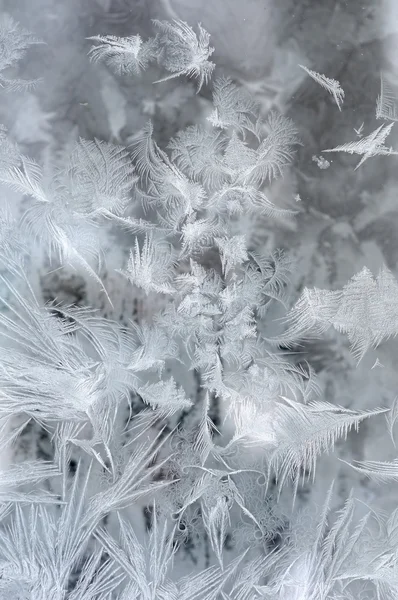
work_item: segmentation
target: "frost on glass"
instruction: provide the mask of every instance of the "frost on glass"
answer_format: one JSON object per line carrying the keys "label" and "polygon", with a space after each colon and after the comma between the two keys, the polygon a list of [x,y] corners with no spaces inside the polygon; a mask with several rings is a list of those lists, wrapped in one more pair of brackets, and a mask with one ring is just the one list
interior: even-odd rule
{"label": "frost on glass", "polygon": [[[276,246],[277,232],[299,236],[296,223],[303,211],[332,222],[293,187],[292,167],[307,141],[301,124],[276,109],[265,110],[240,83],[225,74],[215,75],[214,50],[207,28],[177,19],[153,21],[154,36],[101,34],[90,36],[89,63],[116,93],[118,79],[145,86],[145,77],[157,72],[153,87],[162,90],[178,79],[195,85],[201,116],[163,140],[156,119],[147,120],[124,140],[66,136],[35,160],[4,124],[0,131],[0,181],[3,187],[0,229],[0,450],[11,458],[0,467],[0,596],[18,599],[50,600],[215,600],[396,598],[397,512],[371,507],[331,481],[337,469],[324,466],[345,463],[346,473],[390,486],[398,479],[398,458],[370,460],[354,450],[346,462],[340,448],[360,446],[360,432],[378,426],[394,441],[398,400],[389,407],[384,395],[375,393],[371,404],[353,405],[344,397],[329,397],[336,371],[345,376],[350,359],[356,366],[398,334],[398,282],[387,265],[376,275],[367,266],[350,275],[341,286],[319,287],[298,279],[300,257]],[[384,122],[371,132],[370,119],[345,135],[357,138],[313,154],[307,161],[317,176],[327,176],[333,165],[318,153],[359,154],[361,167],[368,158],[393,157],[397,152],[385,144],[396,119],[394,85],[383,71],[375,116]],[[44,300],[36,280],[68,270],[90,282],[90,292],[100,300],[94,308],[83,297],[69,303],[56,296]],[[4,69],[17,62],[36,40],[6,15],[0,23]],[[349,94],[336,78],[296,64],[317,85],[326,110],[344,113]],[[330,235],[352,244],[355,237],[348,224],[335,221]],[[318,482],[320,462],[324,471],[317,501],[304,499]],[[38,432],[40,451],[30,457],[29,437]],[[331,375],[319,367],[334,353]],[[378,356],[370,370],[376,374],[385,367]],[[35,278],[32,263],[42,259],[41,276]],[[123,305],[123,319],[115,319],[116,307]],[[15,91],[22,86],[0,76]],[[312,252],[320,260],[320,244]]]}

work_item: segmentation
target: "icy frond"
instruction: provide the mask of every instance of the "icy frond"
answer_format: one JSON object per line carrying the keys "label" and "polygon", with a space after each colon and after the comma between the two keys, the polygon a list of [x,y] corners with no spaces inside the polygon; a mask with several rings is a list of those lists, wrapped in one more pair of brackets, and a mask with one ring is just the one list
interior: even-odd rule
{"label": "icy frond", "polygon": [[356,167],[355,170],[359,168],[368,158],[380,155],[389,155],[397,153],[391,148],[389,148],[383,144],[391,131],[394,123],[391,123],[387,125],[380,125],[377,129],[367,136],[363,137],[359,140],[341,145],[331,149],[322,150],[325,152],[346,152],[350,154],[357,154],[362,155],[362,158]]}
{"label": "icy frond", "polygon": [[159,210],[161,219],[162,207],[166,213],[162,220],[168,229],[178,229],[182,221],[191,216],[194,211],[202,208],[206,198],[205,190],[201,184],[186,177],[170,160],[166,153],[160,149],[153,139],[153,125],[149,122],[135,138],[132,144],[132,156],[136,161],[136,166],[141,186],[140,192],[145,202],[156,204]]}
{"label": "icy frond", "polygon": [[103,212],[120,214],[123,210],[129,198],[129,193],[136,180],[130,156],[125,148],[98,140],[90,141],[81,139],[75,145],[69,157],[65,175],[70,192],[72,207],[78,213],[90,215]]}
{"label": "icy frond", "polygon": [[139,325],[134,325],[134,329],[138,339],[138,343],[136,348],[129,358],[129,368],[133,371],[156,370],[161,373],[165,365],[165,360],[177,358],[179,353],[177,344],[158,325],[150,326],[144,323]]}
{"label": "icy frond", "polygon": [[193,451],[199,456],[201,465],[204,465],[213,447],[213,433],[218,431],[215,426],[209,415],[209,408],[210,402],[208,393],[206,393],[201,412],[201,417],[199,422],[193,447]]}
{"label": "icy frond", "polygon": [[208,119],[214,127],[225,129],[232,128],[244,135],[245,129],[257,135],[257,122],[259,110],[258,107],[251,96],[241,88],[235,85],[230,78],[222,77],[215,81],[213,88],[213,100],[214,110]]}
{"label": "icy frond", "polygon": [[395,122],[398,121],[398,108],[397,104],[398,100],[398,87],[396,82],[392,80],[392,76],[382,71],[380,75],[381,81],[381,89],[380,94],[377,99],[376,110],[376,118],[379,119],[390,120]]}
{"label": "icy frond", "polygon": [[212,246],[213,242],[217,235],[224,233],[222,225],[215,220],[211,221],[206,219],[197,219],[192,222],[186,222],[181,229],[182,241],[182,249],[183,253],[190,253],[202,250],[206,247]]}
{"label": "icy frond", "polygon": [[120,534],[121,532],[120,546],[115,542],[106,530],[100,528],[95,535],[98,540],[115,563],[119,565],[136,586],[136,593],[140,590],[143,598],[149,597],[150,591],[146,577],[145,551],[139,542],[130,523],[126,521],[119,515]]}
{"label": "icy frond", "polygon": [[290,598],[312,600],[325,600],[329,598],[351,600],[362,595],[358,594],[351,595],[348,585],[348,568],[353,565],[355,560],[362,562],[358,554],[364,551],[364,545],[369,534],[369,512],[358,521],[355,512],[355,502],[351,493],[342,507],[334,516],[331,510],[332,488],[326,493],[326,500],[316,518],[307,519],[304,511],[300,511],[293,517],[290,527],[290,540],[281,551],[272,555],[265,565],[265,571],[268,585],[255,588],[267,594],[261,597]]}
{"label": "icy frond", "polygon": [[152,526],[148,542],[150,562],[150,576],[155,588],[159,588],[166,577],[169,569],[172,564],[177,547],[173,542],[174,533],[174,529],[170,529],[166,519],[161,527],[156,512],[156,503],[154,506]]}
{"label": "icy frond", "polygon": [[184,390],[180,387],[178,387],[173,377],[172,377],[166,381],[161,381],[153,384],[148,383],[136,390],[145,403],[150,405],[154,409],[158,409],[159,412],[168,416],[177,411],[190,408],[193,404],[186,396]]}
{"label": "icy frond", "polygon": [[60,473],[66,471],[69,462],[72,456],[72,440],[77,439],[83,430],[84,425],[67,421],[66,422],[58,423],[53,434],[52,439],[54,446],[54,461],[58,466]]}
{"label": "icy frond", "polygon": [[95,225],[83,215],[78,215],[69,206],[70,196],[61,177],[56,177],[50,181],[44,176],[43,169],[34,161],[20,154],[18,161],[15,165],[14,155],[10,154],[13,164],[0,171],[0,181],[19,193],[29,196],[34,202],[23,213],[21,221],[21,228],[33,241],[42,243],[50,258],[58,260],[62,263],[69,263],[77,266],[97,282],[106,294],[111,305],[111,302],[101,280],[89,262],[93,259],[99,259],[99,238],[95,231]]}
{"label": "icy frond", "polygon": [[21,233],[18,220],[14,216],[7,203],[4,202],[0,216],[0,264],[7,268],[10,273],[14,272],[17,275],[23,267],[26,254],[26,239]]}
{"label": "icy frond", "polygon": [[211,543],[212,548],[216,555],[221,567],[223,566],[223,555],[222,551],[230,522],[230,512],[234,503],[250,518],[257,522],[253,515],[246,509],[243,503],[243,498],[233,480],[232,476],[237,473],[242,472],[239,470],[230,472],[223,470],[195,467],[203,471],[203,476],[197,480],[191,490],[185,503],[180,512],[181,514],[196,501],[200,500],[203,517],[203,522]]}
{"label": "icy frond", "polygon": [[223,358],[228,358],[238,364],[245,363],[245,354],[247,350],[245,344],[246,340],[251,338],[256,340],[257,334],[257,328],[253,310],[249,307],[246,307],[232,318],[226,319],[223,332],[223,344],[221,352]]}
{"label": "icy frond", "polygon": [[220,249],[223,272],[226,274],[232,269],[234,269],[237,265],[241,265],[248,260],[248,256],[245,239],[245,236],[234,236],[230,238],[217,238],[216,243]]}
{"label": "icy frond", "polygon": [[223,555],[222,550],[225,543],[228,525],[230,527],[230,519],[226,497],[220,497],[213,505],[208,502],[203,502],[203,517],[205,521],[212,548],[216,555],[221,566],[223,566]]}
{"label": "icy frond", "polygon": [[169,245],[155,241],[151,235],[147,235],[141,248],[136,237],[134,249],[130,251],[130,256],[126,271],[121,273],[129,279],[132,284],[143,289],[147,294],[153,291],[158,293],[171,294],[174,289],[171,283],[173,277],[174,267],[174,262],[172,249]]}
{"label": "icy frond", "polygon": [[256,161],[252,168],[249,169],[245,175],[245,182],[259,185],[268,180],[269,182],[281,176],[284,170],[291,162],[294,155],[294,146],[300,143],[297,130],[292,120],[276,112],[271,112],[264,125],[267,134],[264,140],[260,144],[256,152]]}
{"label": "icy frond", "polygon": [[348,335],[354,355],[359,361],[370,347],[377,347],[383,340],[398,335],[398,307],[396,299],[398,292],[398,283],[388,269],[383,267],[375,279],[367,267],[363,269],[348,282],[341,291],[334,291],[314,289],[305,289],[297,302],[286,317],[289,327],[286,333],[279,340],[288,344],[294,339],[298,340],[321,335],[331,326],[337,330]]}
{"label": "icy frond", "polygon": [[160,526],[155,512],[153,522],[147,546],[143,546],[139,543],[135,533],[130,524],[119,516],[120,534],[120,546],[113,540],[105,530],[98,530],[96,536],[106,550],[113,559],[125,572],[131,581],[138,597],[144,599],[159,595],[167,586],[167,576],[171,566],[176,548],[173,544],[173,530],[169,531],[167,521]]}
{"label": "icy frond", "polygon": [[3,13],[0,19],[0,44],[1,48],[0,57],[0,86],[10,91],[18,91],[34,87],[40,80],[32,80],[10,79],[5,76],[2,72],[10,67],[14,67],[17,62],[24,56],[28,48],[32,45],[42,43],[31,34],[25,30],[17,23],[13,19],[10,15]]}
{"label": "icy frond", "polygon": [[17,167],[20,163],[21,152],[17,144],[11,140],[7,133],[7,129],[4,125],[0,124],[0,174],[6,173],[9,168]]}
{"label": "icy frond", "polygon": [[289,401],[284,404],[278,404],[275,408],[272,427],[273,437],[275,448],[271,456],[271,465],[275,472],[279,485],[283,486],[286,480],[291,478],[298,484],[299,476],[315,476],[316,459],[323,452],[330,452],[339,438],[345,438],[353,426],[356,430],[362,420],[386,411],[383,409],[376,409],[372,411],[353,411],[324,402],[312,401],[304,405],[293,401]]}
{"label": "icy frond", "polygon": [[380,483],[386,483],[390,481],[398,480],[398,459],[391,462],[371,461],[356,461],[353,463],[347,463],[351,467],[357,471],[370,479]]}
{"label": "icy frond", "polygon": [[58,499],[44,491],[39,491],[22,492],[15,489],[20,486],[31,485],[59,475],[60,473],[55,465],[51,463],[42,461],[25,461],[24,463],[16,464],[5,470],[0,470],[0,503],[11,502],[17,503],[20,502],[43,503],[41,504],[52,503],[56,503]]}
{"label": "icy frond", "polygon": [[224,180],[225,176],[222,170],[221,159],[222,161],[222,151],[226,145],[227,141],[223,136],[222,132],[215,130],[209,130],[197,125],[193,125],[179,132],[169,143],[168,147],[171,151],[171,159],[187,176],[196,180],[201,180],[207,186],[212,187],[217,185]]}
{"label": "icy frond", "polygon": [[219,597],[224,598],[229,598],[223,591],[223,590],[235,576],[236,572],[239,572],[240,563],[243,562],[243,557],[239,557],[227,566],[223,568],[213,566],[206,569],[197,574],[191,574],[180,579],[179,582],[179,592],[178,597],[182,600],[214,600]]}
{"label": "icy frond", "polygon": [[395,447],[394,431],[394,427],[398,417],[398,397],[396,397],[393,402],[393,404],[390,410],[386,415],[386,419],[389,433],[392,441]]}
{"label": "icy frond", "polygon": [[165,155],[161,151],[156,143],[153,139],[153,126],[150,120],[142,130],[134,136],[131,145],[132,149],[131,154],[132,158],[136,160],[137,173],[142,179],[146,183],[155,185],[160,183],[167,170],[164,160]]}
{"label": "icy frond", "polygon": [[309,76],[326,90],[333,96],[334,100],[340,111],[342,110],[341,106],[344,100],[344,91],[341,87],[340,83],[336,79],[328,78],[324,75],[309,69],[303,65],[299,65]]}
{"label": "icy frond", "polygon": [[[255,268],[259,270],[264,281],[262,288],[262,293],[281,302],[283,305],[286,302],[285,289],[289,282],[289,277],[292,270],[292,259],[282,250],[276,250],[269,256],[263,256],[254,251],[250,252],[251,263]],[[261,306],[259,308],[261,313]]]}
{"label": "icy frond", "polygon": [[118,473],[116,478],[110,484],[104,487],[90,499],[85,523],[91,527],[98,522],[107,514],[127,507],[142,498],[148,497],[153,498],[157,492],[168,486],[173,485],[174,481],[153,480],[155,474],[159,472],[168,459],[156,461],[160,449],[168,440],[168,435],[159,443],[160,434],[153,441],[139,444],[129,458],[123,469],[122,473]]}
{"label": "icy frond", "polygon": [[114,561],[104,559],[102,548],[89,556],[81,565],[81,574],[74,588],[69,595],[69,600],[111,600],[112,594],[125,579],[124,573],[116,566]]}
{"label": "icy frond", "polygon": [[239,136],[236,132],[233,132],[226,145],[223,157],[223,163],[226,175],[232,178],[239,177],[254,165],[257,157],[256,151],[252,148],[243,140]]}
{"label": "icy frond", "polygon": [[180,222],[185,220],[187,216],[190,219],[194,212],[203,208],[207,199],[205,190],[200,183],[190,180],[180,171],[175,166],[169,167],[168,175],[164,182],[163,194],[165,203],[169,202],[175,206],[177,218],[172,218],[171,222],[174,228],[179,226]]}
{"label": "icy frond", "polygon": [[280,355],[267,353],[260,339],[248,338],[245,343],[241,352],[241,370],[237,371],[234,364],[235,373],[231,373],[224,379],[224,383],[229,385],[228,391],[240,401],[244,398],[253,399],[260,396],[265,399],[273,402],[278,399],[280,395],[291,394],[293,398],[307,402],[315,396],[319,395],[319,390],[311,369],[303,366],[298,367],[282,359]]}
{"label": "icy frond", "polygon": [[350,280],[343,289],[341,302],[338,311],[333,320],[334,327],[340,331],[348,334],[355,355],[360,360],[370,346],[376,347],[384,339],[397,335],[398,331],[398,307],[395,299],[398,292],[398,283],[388,269],[384,267],[375,279],[369,270],[365,268]]}
{"label": "icy frond", "polygon": [[83,522],[87,506],[87,484],[90,470],[85,478],[81,478],[81,469],[79,464],[74,481],[59,507],[31,506],[25,510],[17,505],[10,525],[2,531],[0,538],[1,582],[0,589],[4,590],[11,583],[30,596],[42,600],[49,598],[62,598],[74,570],[83,559],[91,531]]}
{"label": "icy frond", "polygon": [[[364,589],[368,589],[375,598],[391,598],[395,596],[398,585],[398,574],[396,564],[397,524],[397,509],[390,514],[382,510],[372,511],[369,521],[369,526],[361,532],[351,557],[347,557],[345,568],[341,570],[340,579],[346,589],[352,584],[362,583]],[[373,587],[368,587],[370,581]],[[351,586],[353,590],[356,588]]]}
{"label": "icy frond", "polygon": [[89,55],[92,61],[98,62],[103,61],[113,70],[121,75],[130,74],[138,75],[147,68],[150,62],[156,59],[158,63],[171,74],[154,83],[159,83],[183,75],[197,79],[198,91],[209,81],[215,66],[209,59],[214,50],[209,44],[210,36],[199,23],[198,28],[198,35],[186,22],[180,20],[166,21],[153,20],[154,25],[158,32],[155,38],[149,38],[145,43],[139,35],[122,38],[110,35],[104,36],[94,36],[88,39],[98,43],[90,48]]}
{"label": "icy frond", "polygon": [[99,44],[92,47],[89,52],[90,59],[95,62],[104,62],[115,72],[121,75],[138,75],[147,68],[150,62],[156,58],[156,46],[153,39],[151,38],[144,42],[140,35],[136,35],[123,38],[111,35],[102,36],[101,35],[87,38]]}
{"label": "icy frond", "polygon": [[294,210],[279,208],[269,200],[265,193],[261,192],[254,186],[244,184],[242,185],[226,185],[217,193],[212,197],[209,204],[213,211],[227,212],[228,216],[243,214],[247,212],[259,213],[267,216],[271,218],[283,218],[287,219],[293,217],[296,213]]}
{"label": "icy frond", "polygon": [[43,175],[41,167],[34,160],[20,156],[19,165],[14,165],[0,173],[0,181],[6,184],[12,189],[23,194],[28,195],[39,202],[48,203],[50,200],[43,186]]}
{"label": "icy frond", "polygon": [[49,463],[42,461],[26,461],[26,462],[15,465],[5,471],[0,471],[0,486],[5,486],[22,485],[20,484],[37,482],[59,474],[57,467],[51,463]]}
{"label": "icy frond", "polygon": [[154,508],[153,524],[147,544],[141,544],[130,523],[119,516],[120,536],[120,541],[116,542],[104,528],[97,531],[96,536],[106,551],[126,574],[130,581],[130,585],[126,588],[127,594],[123,595],[123,600],[128,600],[131,596],[146,600],[154,597],[165,598],[179,598],[183,600],[216,600],[220,595],[224,587],[236,574],[242,562],[243,556],[238,557],[223,569],[213,566],[196,573],[195,572],[183,577],[173,577],[173,561],[178,547],[173,539],[175,528],[169,526],[166,520],[162,523]]}
{"label": "icy frond", "polygon": [[322,335],[330,327],[338,309],[339,303],[341,299],[341,292],[337,291],[321,290],[316,288],[310,289],[305,287],[299,299],[289,312],[286,318],[288,325],[288,329],[280,338],[281,343],[288,344],[295,340],[302,340],[314,336],[316,337]]}
{"label": "icy frond", "polygon": [[[113,366],[96,335],[96,331],[90,331],[90,321],[82,312],[72,310],[56,311],[52,306],[40,307],[34,296],[25,290],[26,299],[21,297],[19,293],[6,279],[2,278],[3,288],[8,289],[11,296],[6,300],[2,297],[3,310],[0,314],[0,354],[2,361],[0,379],[3,391],[0,409],[2,416],[24,414],[42,423],[64,419],[82,423],[91,422],[98,435],[96,415],[100,415],[105,423],[109,413],[120,401],[125,391],[117,376],[122,370],[122,365],[116,363],[120,371],[113,370],[113,380],[108,373],[109,366]],[[86,353],[76,337],[79,333],[86,342]],[[7,350],[12,339],[13,353]],[[97,350],[103,362],[94,357]]]}
{"label": "icy frond", "polygon": [[173,20],[173,22],[153,20],[153,22],[158,31],[156,39],[160,49],[158,56],[158,62],[172,74],[158,81],[160,82],[183,75],[197,79],[198,92],[209,81],[215,67],[214,63],[208,60],[215,50],[209,45],[210,35],[199,23],[198,28],[198,35],[186,22],[179,20]]}

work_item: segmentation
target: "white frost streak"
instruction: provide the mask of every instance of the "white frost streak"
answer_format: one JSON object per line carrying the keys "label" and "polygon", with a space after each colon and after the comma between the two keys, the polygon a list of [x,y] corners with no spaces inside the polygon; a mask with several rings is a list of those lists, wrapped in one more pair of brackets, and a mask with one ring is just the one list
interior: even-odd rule
{"label": "white frost streak", "polygon": [[344,100],[345,93],[340,84],[336,79],[329,78],[324,75],[317,72],[309,69],[303,65],[299,65],[309,76],[326,90],[332,95],[334,99],[336,104],[340,111],[342,110],[341,106]]}

